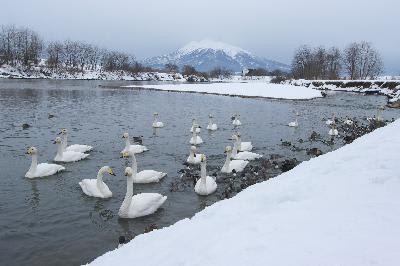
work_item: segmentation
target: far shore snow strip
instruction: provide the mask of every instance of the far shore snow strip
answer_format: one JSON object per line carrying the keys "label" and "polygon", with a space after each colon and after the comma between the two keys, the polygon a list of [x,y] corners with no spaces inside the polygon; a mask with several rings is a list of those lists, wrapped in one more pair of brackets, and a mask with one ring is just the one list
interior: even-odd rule
{"label": "far shore snow strip", "polygon": [[141,85],[136,85],[122,86],[128,88],[156,90],[174,92],[200,93],[227,96],[234,96],[248,98],[261,98],[278,99],[301,100],[305,100],[322,97],[322,95],[320,91],[314,89],[301,86],[286,85],[258,82],[247,83],[243,82],[243,83],[200,83],[190,84],[192,83],[177,84]]}

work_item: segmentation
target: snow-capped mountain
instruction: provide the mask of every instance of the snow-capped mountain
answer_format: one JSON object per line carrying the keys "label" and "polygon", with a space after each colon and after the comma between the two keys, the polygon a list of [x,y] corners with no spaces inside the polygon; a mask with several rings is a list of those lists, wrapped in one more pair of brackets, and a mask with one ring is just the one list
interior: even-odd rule
{"label": "snow-capped mountain", "polygon": [[197,41],[193,41],[172,53],[160,56],[149,58],[142,61],[143,65],[161,69],[168,63],[176,64],[180,68],[185,65],[190,65],[201,71],[209,71],[216,67],[223,67],[239,73],[244,68],[264,68],[268,70],[273,70],[278,69],[289,72],[290,68],[288,65],[256,56],[249,52],[241,48],[230,45],[225,43],[208,40]]}

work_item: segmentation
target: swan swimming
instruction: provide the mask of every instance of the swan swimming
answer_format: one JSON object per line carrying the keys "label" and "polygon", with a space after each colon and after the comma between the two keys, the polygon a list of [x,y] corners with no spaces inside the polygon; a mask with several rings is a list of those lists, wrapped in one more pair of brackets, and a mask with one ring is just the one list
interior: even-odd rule
{"label": "swan swimming", "polygon": [[330,125],[329,126],[335,123],[335,113],[332,114],[332,119],[327,119],[326,121],[326,125]]}
{"label": "swan swimming", "polygon": [[253,147],[251,142],[242,142],[241,139],[241,135],[242,134],[238,133],[236,134],[237,138],[237,141],[236,139],[238,151],[251,151]]}
{"label": "swan swimming", "polygon": [[133,196],[133,178],[134,173],[131,167],[127,167],[125,170],[125,176],[127,176],[127,191],[124,199],[118,213],[119,217],[124,218],[135,218],[145,216],[152,214],[157,211],[162,204],[166,201],[167,197],[162,195],[158,193],[141,193]]}
{"label": "swan swimming", "polygon": [[64,151],[63,148],[62,141],[60,137],[57,137],[54,142],[54,144],[57,144],[57,153],[54,159],[54,161],[59,162],[75,162],[84,159],[90,155],[85,153],[80,152],[70,151]]}
{"label": "swan swimming", "polygon": [[217,184],[214,178],[206,175],[206,157],[205,155],[201,155],[201,159],[200,166],[201,170],[200,179],[196,181],[195,187],[194,189],[197,194],[202,195],[204,196],[209,195],[215,192],[217,188]]}
{"label": "swan swimming", "polygon": [[336,127],[336,124],[332,124],[331,127],[331,128],[328,133],[328,134],[332,136],[336,136],[338,135],[338,131]]}
{"label": "swan swimming", "polygon": [[298,111],[297,113],[296,111],[296,116],[295,121],[289,123],[288,126],[291,127],[298,127],[299,126],[298,121],[297,115],[298,117],[299,115]]}
{"label": "swan swimming", "polygon": [[38,164],[37,155],[38,157],[38,150],[34,147],[29,147],[25,153],[32,156],[32,160],[31,165],[28,171],[25,175],[25,177],[32,179],[33,178],[41,177],[45,177],[53,175],[63,170],[65,170],[65,167],[57,164],[53,164],[43,163]]}
{"label": "swan swimming", "polygon": [[197,148],[195,147],[197,146],[191,146],[190,151],[190,153],[187,159],[187,163],[192,164],[200,164],[201,160],[201,156],[204,154],[197,154],[195,153]]}
{"label": "swan swimming", "polygon": [[241,123],[239,119],[240,115],[239,114],[235,114],[234,117],[234,119],[232,123],[234,126],[241,126]]}
{"label": "swan swimming", "polygon": [[226,173],[231,173],[233,169],[234,170],[237,172],[240,172],[244,170],[248,163],[248,161],[242,160],[233,160],[231,159],[232,155],[232,150],[231,146],[227,146],[225,150],[226,155],[227,154],[225,163],[224,164],[221,170],[221,172]]}
{"label": "swan swimming", "polygon": [[134,153],[130,152],[124,152],[122,157],[127,157],[131,156],[132,158],[132,168],[131,166],[133,173],[133,182],[136,183],[149,183],[158,182],[168,174],[166,173],[153,170],[143,170],[139,172],[137,172],[137,163],[136,158]]}
{"label": "swan swimming", "polygon": [[209,124],[207,125],[207,129],[211,131],[216,131],[218,128],[217,124],[215,122],[214,124],[212,119],[213,117],[210,113],[209,115]]}
{"label": "swan swimming", "polygon": [[[197,130],[194,130],[192,132],[192,136],[189,142],[190,144],[194,145],[198,145],[203,143],[203,141],[201,137],[197,135]],[[198,127],[197,123],[196,125],[195,123],[194,128],[197,129]]]}
{"label": "swan swimming", "polygon": [[106,173],[111,174],[109,175],[115,176],[115,175],[111,167],[107,166],[102,166],[98,172],[97,177],[96,179],[83,179],[79,184],[82,189],[83,193],[87,195],[88,196],[102,198],[108,198],[112,197],[112,193],[108,187],[103,181],[103,174]]}
{"label": "swan swimming", "polygon": [[194,117],[192,120],[192,125],[190,131],[192,134],[195,128],[196,128],[196,133],[200,133],[201,131],[201,127],[196,123],[196,119]]}
{"label": "swan swimming", "polygon": [[75,144],[68,146],[68,132],[66,128],[63,128],[59,134],[63,135],[62,136],[62,140],[63,150],[66,151],[71,151],[80,152],[84,153],[92,150],[94,148],[91,146],[87,145]]}
{"label": "swan swimming", "polygon": [[122,137],[124,140],[125,138],[125,148],[120,152],[122,153],[126,152],[137,153],[141,153],[149,150],[148,149],[146,146],[142,145],[131,145],[130,142],[129,135],[128,133],[124,133]]}
{"label": "swan swimming", "polygon": [[158,121],[158,115],[160,115],[156,112],[153,114],[154,118],[152,126],[154,128],[160,128],[164,127],[164,126],[163,122]]}
{"label": "swan swimming", "polygon": [[262,155],[255,153],[246,151],[240,152],[239,153],[237,148],[238,146],[238,138],[235,134],[231,137],[235,140],[234,142],[234,146],[233,146],[231,158],[233,159],[240,160],[245,160],[249,161],[257,159],[262,157]]}

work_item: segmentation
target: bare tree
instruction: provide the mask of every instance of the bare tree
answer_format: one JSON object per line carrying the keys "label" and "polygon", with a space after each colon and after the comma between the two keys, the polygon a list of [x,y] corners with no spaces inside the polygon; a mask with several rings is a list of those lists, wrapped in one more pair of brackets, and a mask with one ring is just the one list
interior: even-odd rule
{"label": "bare tree", "polygon": [[165,71],[168,73],[175,73],[179,71],[179,67],[176,65],[171,63],[167,63],[165,66]]}
{"label": "bare tree", "polygon": [[47,61],[47,66],[52,69],[59,69],[63,64],[63,50],[64,48],[62,43],[60,42],[52,42],[48,44],[47,49],[47,56],[48,54]]}
{"label": "bare tree", "polygon": [[340,78],[341,68],[342,70],[341,59],[341,53],[338,47],[332,47],[328,50],[326,59],[327,61],[327,72],[326,74],[328,79],[335,80]]}
{"label": "bare tree", "polygon": [[196,69],[192,66],[188,65],[184,65],[182,69],[183,76],[184,75],[193,75],[197,74],[197,73]]}

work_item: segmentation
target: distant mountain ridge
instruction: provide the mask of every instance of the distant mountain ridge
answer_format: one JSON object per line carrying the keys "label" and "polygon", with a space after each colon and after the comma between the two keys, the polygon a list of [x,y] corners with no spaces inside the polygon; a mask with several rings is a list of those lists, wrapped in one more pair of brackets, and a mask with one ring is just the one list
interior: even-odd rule
{"label": "distant mountain ridge", "polygon": [[146,59],[142,61],[143,65],[161,69],[168,63],[176,64],[180,68],[186,65],[190,65],[201,71],[209,71],[217,67],[223,67],[239,73],[243,68],[264,68],[268,70],[273,70],[277,69],[285,71],[289,71],[290,67],[285,64],[254,55],[248,51],[243,49],[226,43],[209,40],[203,40],[201,41],[194,41],[189,43],[183,47],[171,53]]}

